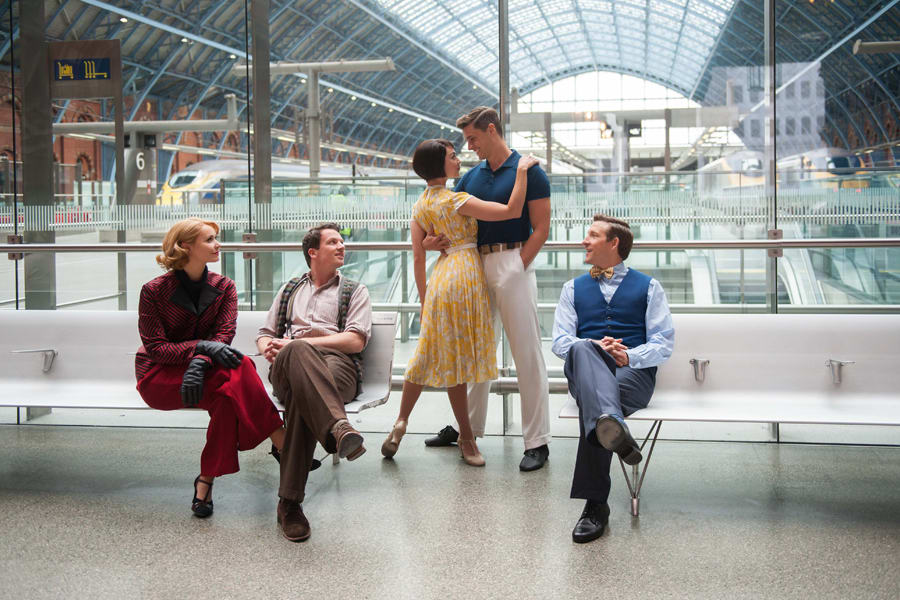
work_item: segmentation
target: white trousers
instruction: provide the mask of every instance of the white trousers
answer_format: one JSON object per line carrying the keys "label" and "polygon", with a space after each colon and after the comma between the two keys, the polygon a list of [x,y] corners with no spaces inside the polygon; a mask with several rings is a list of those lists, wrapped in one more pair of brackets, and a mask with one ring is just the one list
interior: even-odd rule
{"label": "white trousers", "polygon": [[[521,404],[523,438],[526,450],[546,444],[550,441],[549,394],[546,367],[541,347],[540,328],[537,311],[537,289],[534,262],[524,270],[519,248],[482,255],[489,291],[498,345],[500,341],[500,320],[507,336],[517,372]],[[471,427],[476,437],[483,437],[486,422],[490,381],[469,386],[468,404]],[[458,424],[453,423],[458,431]]]}

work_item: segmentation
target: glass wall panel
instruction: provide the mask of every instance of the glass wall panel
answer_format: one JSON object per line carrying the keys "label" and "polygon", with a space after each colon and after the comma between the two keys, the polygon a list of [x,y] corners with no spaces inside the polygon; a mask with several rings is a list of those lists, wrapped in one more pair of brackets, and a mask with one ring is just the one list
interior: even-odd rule
{"label": "glass wall panel", "polygon": [[[900,132],[896,126],[898,107],[895,87],[898,72],[895,53],[854,53],[854,44],[885,40],[895,34],[900,23],[900,8],[889,2],[853,3],[819,3],[787,10],[788,2],[781,0],[775,2],[777,15],[777,119],[784,124],[777,137],[777,220],[786,238],[878,238],[898,236],[896,217],[900,212],[900,195],[895,181],[900,181]],[[815,290],[803,304],[858,306],[863,312],[871,305],[898,305],[896,259],[895,249],[848,248],[844,249],[812,249],[801,251]],[[815,36],[821,43],[809,43]]]}
{"label": "glass wall panel", "polygon": [[[246,114],[247,98],[245,80],[230,72],[240,56],[245,56],[243,4],[207,6],[197,18],[196,27],[163,24],[168,17],[161,6],[142,10],[126,5],[112,9],[71,1],[64,11],[44,4],[43,43],[54,47],[104,41],[118,43],[121,55],[121,80],[117,83],[105,57],[99,64],[80,57],[52,62],[57,71],[34,75],[65,83],[109,81],[122,89],[126,139],[124,165],[117,165],[113,123],[117,108],[113,97],[54,87],[47,106],[32,105],[32,122],[49,131],[49,141],[42,136],[21,139],[22,125],[19,121],[18,162],[34,148],[49,143],[47,165],[50,181],[45,201],[30,190],[28,207],[20,207],[19,225],[31,241],[49,241],[60,244],[159,243],[170,225],[187,216],[231,220],[227,231],[248,221],[246,207],[243,215],[223,215],[218,180],[205,158],[245,158],[230,167],[246,165],[247,126],[241,134],[238,119]],[[21,308],[136,309],[140,285],[160,273],[151,253],[59,253],[42,255],[40,268],[22,269],[18,295],[5,276],[0,301],[5,308],[18,297]],[[1,59],[10,67],[2,82],[9,90],[12,78],[18,75],[16,101],[19,105],[28,85],[39,89],[21,66],[39,47],[25,47],[19,40]],[[17,34],[22,24],[21,2],[4,2],[4,25],[11,13]],[[0,225],[5,231],[13,222],[7,194],[0,208]],[[2,170],[3,193],[9,194],[10,162]],[[124,189],[117,189],[116,173],[124,173]],[[78,56],[101,50],[85,46]],[[12,145],[4,142],[5,155]]]}
{"label": "glass wall panel", "polygon": [[[17,203],[15,193],[20,191],[21,167],[17,157],[17,152],[20,141],[20,112],[21,98],[18,90],[13,87],[14,72],[12,68],[13,61],[8,48],[11,47],[12,28],[9,21],[14,18],[11,9],[11,1],[0,2],[0,42],[3,48],[0,58],[0,118],[0,240],[6,243],[8,235],[18,233],[19,225],[16,220],[14,207]],[[9,261],[5,255],[0,255],[0,310],[16,308],[17,290],[22,274],[22,261]],[[0,408],[0,423],[15,423],[18,413],[17,408]]]}

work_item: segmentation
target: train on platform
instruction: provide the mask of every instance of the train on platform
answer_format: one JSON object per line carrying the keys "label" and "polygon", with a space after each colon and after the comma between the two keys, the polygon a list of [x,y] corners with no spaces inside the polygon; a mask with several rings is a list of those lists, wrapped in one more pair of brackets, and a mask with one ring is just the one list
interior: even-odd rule
{"label": "train on platform", "polygon": [[[900,188],[900,172],[872,172],[860,156],[844,149],[829,147],[816,149],[776,159],[776,184],[780,190],[816,189],[829,190],[877,188],[881,187]],[[709,198],[738,191],[761,191],[765,184],[765,155],[761,152],[750,150],[742,150],[720,158],[707,164],[698,170],[697,187],[701,198]]]}
{"label": "train on platform", "polygon": [[[223,203],[223,182],[239,182],[248,180],[248,161],[237,159],[201,160],[174,174],[165,182],[156,198],[156,205],[207,204]],[[321,184],[330,188],[347,188],[351,185],[375,183],[384,178],[410,176],[410,170],[364,167],[329,163],[321,165],[319,178],[332,179]],[[272,182],[280,182],[309,180],[309,167],[305,164],[272,162]],[[332,178],[346,178],[345,182],[336,182]]]}
{"label": "train on platform", "polygon": [[742,150],[730,154],[706,164],[697,171],[697,189],[701,198],[713,196],[725,191],[763,186],[765,182],[763,153],[750,150]]}

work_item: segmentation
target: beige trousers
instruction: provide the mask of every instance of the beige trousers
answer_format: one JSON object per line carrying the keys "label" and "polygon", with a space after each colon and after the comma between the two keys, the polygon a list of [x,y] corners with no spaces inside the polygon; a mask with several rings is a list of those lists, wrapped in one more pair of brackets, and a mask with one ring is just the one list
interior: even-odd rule
{"label": "beige trousers", "polygon": [[[498,345],[500,341],[500,322],[508,339],[518,376],[518,384],[520,392],[523,437],[526,450],[546,444],[550,441],[549,394],[546,366],[541,346],[539,322],[537,312],[537,288],[533,262],[525,270],[520,255],[520,248],[482,255],[490,296]],[[483,437],[486,422],[490,381],[470,386],[468,394],[469,413],[472,430],[477,437]]]}

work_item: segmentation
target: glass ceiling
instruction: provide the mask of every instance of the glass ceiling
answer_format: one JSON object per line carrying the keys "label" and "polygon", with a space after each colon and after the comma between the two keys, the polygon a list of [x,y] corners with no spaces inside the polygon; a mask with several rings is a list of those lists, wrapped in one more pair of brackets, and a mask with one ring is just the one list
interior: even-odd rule
{"label": "glass ceiling", "polygon": [[[689,95],[698,80],[734,5],[736,0],[509,0],[510,83],[524,93],[563,77],[590,70],[608,70],[630,73],[655,81]],[[496,2],[492,0],[376,0],[378,4],[447,55],[463,64],[493,86],[498,86],[498,43]]]}

